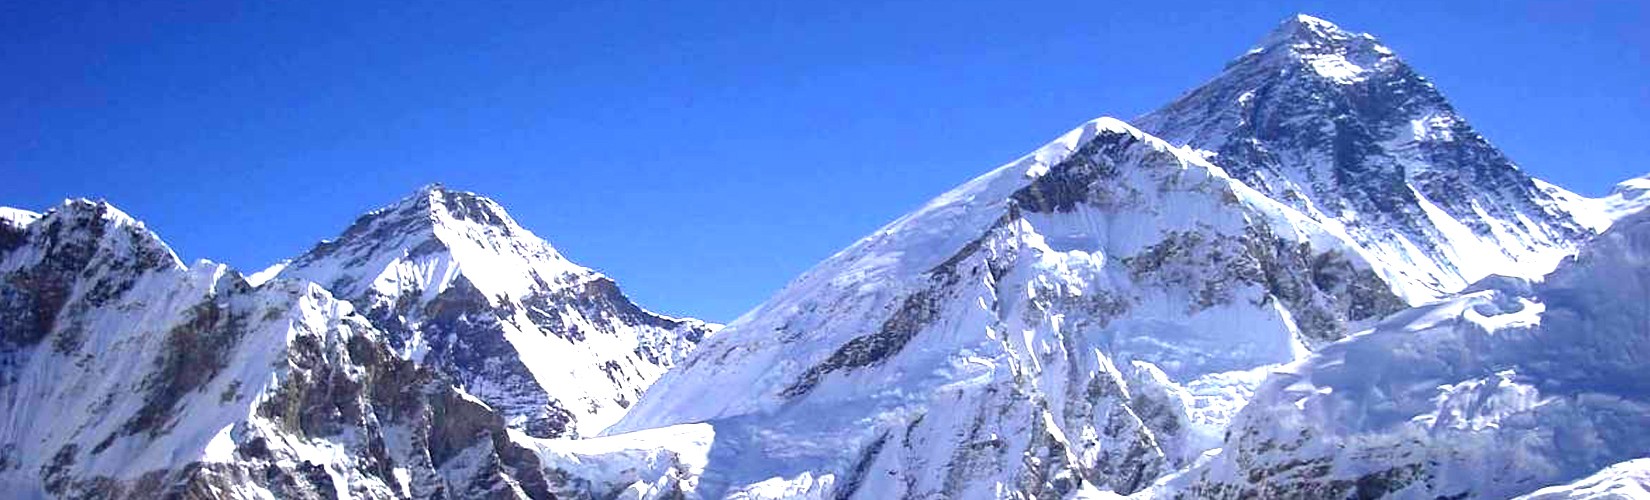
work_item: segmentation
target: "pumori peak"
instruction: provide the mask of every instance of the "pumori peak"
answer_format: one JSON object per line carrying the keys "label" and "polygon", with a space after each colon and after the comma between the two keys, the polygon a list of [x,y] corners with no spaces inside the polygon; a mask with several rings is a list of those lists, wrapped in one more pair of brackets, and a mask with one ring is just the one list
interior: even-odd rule
{"label": "pumori peak", "polygon": [[573,436],[597,432],[619,417],[661,373],[681,360],[716,325],[653,313],[630,301],[611,278],[567,260],[548,242],[518,224],[497,202],[480,195],[431,183],[398,202],[360,217],[338,238],[321,243],[278,271],[278,278],[310,280],[321,284],[362,311],[375,325],[389,333],[389,343],[408,359],[437,367],[454,376],[463,388],[503,413],[511,426],[533,436]]}

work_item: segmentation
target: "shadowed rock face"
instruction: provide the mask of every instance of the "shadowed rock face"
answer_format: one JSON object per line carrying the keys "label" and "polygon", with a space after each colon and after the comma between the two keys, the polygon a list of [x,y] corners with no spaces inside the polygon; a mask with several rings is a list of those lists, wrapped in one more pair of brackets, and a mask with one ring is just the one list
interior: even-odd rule
{"label": "shadowed rock face", "polygon": [[281,279],[254,290],[235,272],[207,262],[185,269],[158,238],[108,205],[74,200],[23,228],[16,246],[0,254],[0,318],[7,319],[0,410],[11,423],[0,430],[0,494],[73,498],[214,498],[265,495],[288,498],[551,498],[537,456],[509,441],[504,418],[455,387],[447,375],[397,356],[377,329],[316,286]]}

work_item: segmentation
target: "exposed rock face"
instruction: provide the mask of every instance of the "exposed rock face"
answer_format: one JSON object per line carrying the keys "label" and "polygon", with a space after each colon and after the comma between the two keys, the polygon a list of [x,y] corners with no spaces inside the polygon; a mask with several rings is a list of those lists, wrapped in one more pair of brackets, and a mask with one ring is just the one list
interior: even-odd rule
{"label": "exposed rock face", "polygon": [[376,326],[389,333],[388,341],[404,357],[451,375],[462,388],[501,412],[511,427],[537,437],[568,437],[598,432],[623,413],[660,374],[680,361],[716,325],[659,315],[640,308],[623,295],[611,279],[566,260],[546,242],[518,225],[492,199],[433,185],[399,202],[361,217],[337,239],[324,242],[287,265],[277,276],[318,282],[355,304]]}
{"label": "exposed rock face", "polygon": [[1251,187],[1330,226],[1341,226],[1359,245],[1402,272],[1410,295],[1450,293],[1490,273],[1542,275],[1592,233],[1561,199],[1577,196],[1529,177],[1469,125],[1432,84],[1371,35],[1348,32],[1320,19],[1299,15],[1284,22],[1255,49],[1230,63],[1218,77],[1136,122],[1140,128],[1169,141],[1214,152],[1211,161]]}
{"label": "exposed rock face", "polygon": [[549,498],[549,487],[535,454],[509,441],[503,419],[438,373],[398,357],[372,325],[314,284],[282,280],[254,289],[234,271],[205,261],[187,268],[145,227],[104,203],[70,201],[12,233],[21,242],[0,253],[0,319],[5,319],[0,386],[0,490],[13,497],[118,498],[455,498]]}

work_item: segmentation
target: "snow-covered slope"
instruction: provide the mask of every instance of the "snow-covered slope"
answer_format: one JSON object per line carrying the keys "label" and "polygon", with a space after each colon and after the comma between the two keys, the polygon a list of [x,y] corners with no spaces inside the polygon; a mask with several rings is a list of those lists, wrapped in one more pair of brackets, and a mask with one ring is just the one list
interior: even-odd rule
{"label": "snow-covered slope", "polygon": [[[1556,483],[1575,481],[1611,465],[1650,454],[1650,325],[1650,211],[1624,218],[1540,283],[1496,276],[1476,284],[1459,297],[1392,315],[1370,331],[1333,345],[1272,375],[1234,422],[1223,450],[1208,463],[1163,485],[1160,493],[1199,498],[1323,498],[1393,496],[1404,498],[1506,498]],[[1561,489],[1580,493],[1597,483],[1626,481],[1623,475],[1642,475],[1641,467],[1628,464]]]}
{"label": "snow-covered slope", "polygon": [[1642,176],[1618,183],[1609,195],[1601,199],[1602,210],[1608,220],[1612,223],[1625,217],[1644,210],[1650,207],[1650,173]]}
{"label": "snow-covered slope", "polygon": [[1638,500],[1650,497],[1650,458],[1640,458],[1613,465],[1593,475],[1571,483],[1546,487],[1528,495],[1518,497],[1518,500]]}
{"label": "snow-covered slope", "polygon": [[1615,186],[1609,194],[1601,198],[1586,198],[1544,183],[1542,187],[1554,194],[1554,198],[1564,205],[1568,211],[1574,214],[1579,222],[1598,232],[1606,230],[1616,221],[1650,207],[1650,173],[1646,175],[1622,181]]}
{"label": "snow-covered slope", "polygon": [[463,388],[503,413],[511,426],[538,438],[596,433],[617,419],[659,375],[685,357],[697,342],[716,327],[696,320],[666,317],[640,308],[623,295],[611,279],[567,260],[549,244],[515,222],[498,204],[484,197],[431,184],[397,203],[361,217],[337,239],[324,242],[279,270],[279,277],[314,281],[356,305],[379,328],[389,333],[389,341],[404,357],[453,374]]}
{"label": "snow-covered slope", "polygon": [[1437,88],[1371,35],[1347,32],[1322,19],[1301,15],[1286,20],[1254,49],[1230,63],[1220,75],[1163,108],[1136,120],[1140,128],[1170,141],[1213,152],[1210,160],[1246,184],[1326,225],[1341,227],[1376,258],[1407,275],[1412,295],[1449,293],[1492,273],[1540,276],[1593,232],[1559,199],[1580,197],[1529,177],[1477,132],[1452,107]]}
{"label": "snow-covered slope", "polygon": [[1037,495],[1069,493],[1086,484],[1130,492],[1219,442],[1221,429],[1258,379],[1256,368],[1292,361],[1312,347],[1335,340],[1355,322],[1404,307],[1381,276],[1390,272],[1371,264],[1343,237],[1227,177],[1191,150],[1175,148],[1112,118],[1087,123],[1032,154],[963,185],[832,257],[701,345],[689,362],[664,376],[613,432],[708,421],[715,435],[694,492],[712,498],[725,494],[884,497]]}
{"label": "snow-covered slope", "polygon": [[503,420],[440,375],[396,357],[373,326],[315,284],[280,279],[255,289],[229,268],[204,261],[186,268],[163,242],[133,219],[104,202],[69,201],[24,226],[2,225],[0,254],[0,498],[356,498],[549,497],[548,484],[533,453],[510,442]]}
{"label": "snow-covered slope", "polygon": [[[1128,493],[1195,461],[1226,438],[1227,424],[1272,368],[1294,361],[1403,306],[1436,300],[1492,272],[1540,276],[1600,227],[1568,208],[1594,202],[1529,178],[1461,120],[1437,91],[1370,36],[1351,34],[1315,18],[1298,15],[1208,84],[1140,120],[1172,141],[1163,141],[1114,119],[1095,120],[1021,159],[963,185],[826,260],[707,342],[681,367],[663,377],[605,439],[634,443],[629,431],[704,423],[712,435],[704,463],[686,462],[692,474],[640,476],[630,485],[645,493],[661,484],[703,496],[976,497],[1067,495],[1103,490]],[[696,441],[675,440],[672,457],[697,457]]]}

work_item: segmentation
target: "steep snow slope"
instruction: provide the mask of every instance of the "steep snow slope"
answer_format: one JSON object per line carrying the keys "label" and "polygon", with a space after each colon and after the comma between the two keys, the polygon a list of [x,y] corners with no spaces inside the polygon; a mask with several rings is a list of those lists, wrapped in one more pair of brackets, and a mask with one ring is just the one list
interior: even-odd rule
{"label": "steep snow slope", "polygon": [[1390,271],[1372,265],[1341,236],[1231,180],[1192,151],[1173,147],[1109,117],[1086,124],[1032,154],[963,185],[823,262],[765,303],[705,342],[687,363],[663,377],[613,432],[705,421],[715,430],[707,461],[690,489],[703,496],[968,497],[1070,493],[1087,484],[1129,492],[1218,442],[1221,428],[1259,378],[1254,369],[1293,360],[1310,348],[1335,340],[1354,322],[1403,307],[1381,276]]}
{"label": "steep snow slope", "polygon": [[103,203],[71,200],[24,226],[0,226],[6,236],[0,258],[0,497],[125,498],[358,498],[549,497],[548,485],[533,453],[510,442],[502,419],[434,373],[395,357],[369,322],[316,285],[280,279],[256,290],[227,267],[203,261],[187,269],[157,237],[127,215]]}
{"label": "steep snow slope", "polygon": [[1250,186],[1330,227],[1341,227],[1376,258],[1407,275],[1406,296],[1439,296],[1492,273],[1538,276],[1547,272],[1597,228],[1579,222],[1560,199],[1580,197],[1529,177],[1471,127],[1432,84],[1371,35],[1347,32],[1324,20],[1302,15],[1286,20],[1256,48],[1230,63],[1220,75],[1161,109],[1136,120],[1140,128],[1172,142],[1213,152],[1210,160]]}
{"label": "steep snow slope", "polygon": [[355,304],[375,325],[389,333],[389,341],[404,357],[452,373],[462,388],[503,413],[511,426],[537,437],[590,435],[608,426],[664,371],[680,361],[715,325],[663,316],[641,309],[621,293],[612,279],[566,260],[552,246],[518,224],[491,199],[432,185],[393,205],[362,216],[336,240],[324,242],[279,270],[279,277],[314,281]]}
{"label": "steep snow slope", "polygon": [[[1391,495],[1401,498],[1505,498],[1549,485],[1576,480],[1616,463],[1645,456],[1650,447],[1650,356],[1650,211],[1622,219],[1539,284],[1502,276],[1484,280],[1457,298],[1392,315],[1371,331],[1335,344],[1270,376],[1233,424],[1222,452],[1207,464],[1162,485],[1159,494],[1201,498],[1328,498]],[[1562,488],[1579,493],[1597,483],[1625,481],[1636,465]]]}

